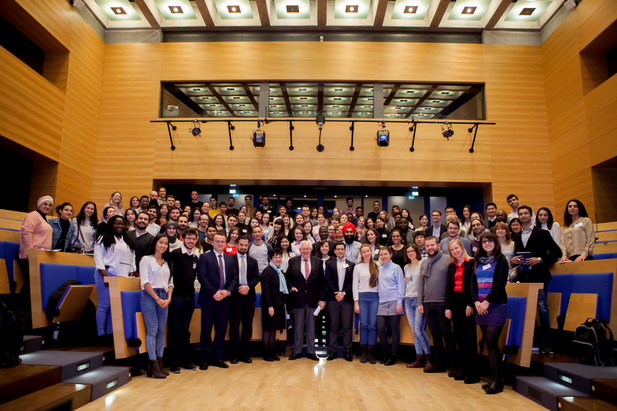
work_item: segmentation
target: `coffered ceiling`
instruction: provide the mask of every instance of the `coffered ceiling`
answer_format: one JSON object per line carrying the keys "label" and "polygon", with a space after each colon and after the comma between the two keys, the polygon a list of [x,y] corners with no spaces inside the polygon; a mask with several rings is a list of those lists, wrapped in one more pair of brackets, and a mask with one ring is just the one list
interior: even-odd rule
{"label": "coffered ceiling", "polygon": [[563,0],[315,0],[84,0],[89,10],[104,28],[109,30],[145,28],[160,29],[164,31],[227,31],[238,29],[289,31],[299,30],[306,31],[434,31],[479,32],[485,30],[540,31],[563,5]]}

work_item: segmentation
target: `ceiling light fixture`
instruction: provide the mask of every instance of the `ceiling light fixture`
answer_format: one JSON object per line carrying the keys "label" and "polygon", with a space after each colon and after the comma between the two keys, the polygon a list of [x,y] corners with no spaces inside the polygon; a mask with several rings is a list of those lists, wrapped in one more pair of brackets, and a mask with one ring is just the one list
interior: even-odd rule
{"label": "ceiling light fixture", "polygon": [[299,6],[297,5],[287,5],[286,8],[287,13],[299,13]]}
{"label": "ceiling light fixture", "polygon": [[200,121],[196,119],[195,119],[193,123],[193,127],[189,128],[189,132],[196,138],[202,137],[201,136]]}
{"label": "ceiling light fixture", "polygon": [[358,11],[358,6],[356,5],[347,5],[345,8],[345,13],[357,13]]}
{"label": "ceiling light fixture", "polygon": [[265,131],[262,131],[260,127],[261,127],[261,122],[259,119],[257,122],[258,127],[257,130],[253,131],[252,138],[251,138],[253,142],[254,147],[265,147],[266,141],[266,135]]}
{"label": "ceiling light fixture", "polygon": [[169,8],[172,14],[184,14],[184,13],[181,7],[179,6],[169,6]]}
{"label": "ceiling light fixture", "polygon": [[464,7],[464,8],[461,14],[468,15],[473,15],[475,12],[477,8],[478,7]]}
{"label": "ceiling light fixture", "polygon": [[228,5],[227,8],[229,13],[241,13],[240,6],[236,5]]}
{"label": "ceiling light fixture", "polygon": [[446,120],[445,124],[442,125],[442,134],[448,141],[449,139],[449,138],[453,136],[454,132],[451,124],[449,124]]}
{"label": "ceiling light fixture", "polygon": [[519,14],[519,16],[531,16],[534,12],[537,9],[535,8],[531,8],[525,7],[527,8],[523,8]]}
{"label": "ceiling light fixture", "polygon": [[407,14],[416,14],[418,6],[406,6],[404,9],[404,13]]}
{"label": "ceiling light fixture", "polygon": [[121,7],[111,7],[111,8],[115,15],[127,15],[127,12]]}
{"label": "ceiling light fixture", "polygon": [[389,131],[385,129],[385,121],[380,122],[382,126],[382,130],[378,130],[376,135],[377,145],[379,147],[385,147],[389,146]]}

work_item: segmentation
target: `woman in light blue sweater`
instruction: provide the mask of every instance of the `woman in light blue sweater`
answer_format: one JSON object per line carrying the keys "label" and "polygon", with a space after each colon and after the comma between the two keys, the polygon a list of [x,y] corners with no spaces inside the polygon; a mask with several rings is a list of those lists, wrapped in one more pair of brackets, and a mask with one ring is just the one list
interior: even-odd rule
{"label": "woman in light blue sweater", "polygon": [[[379,253],[381,265],[379,269],[379,303],[377,315],[377,330],[380,341],[385,354],[380,363],[387,365],[394,365],[396,362],[396,354],[400,340],[400,328],[399,330],[400,317],[403,312],[403,304],[405,289],[404,275],[401,267],[391,261],[392,255],[391,249],[387,247],[381,247]],[[391,339],[391,350],[388,350],[388,340],[386,329],[389,324],[392,332]]]}

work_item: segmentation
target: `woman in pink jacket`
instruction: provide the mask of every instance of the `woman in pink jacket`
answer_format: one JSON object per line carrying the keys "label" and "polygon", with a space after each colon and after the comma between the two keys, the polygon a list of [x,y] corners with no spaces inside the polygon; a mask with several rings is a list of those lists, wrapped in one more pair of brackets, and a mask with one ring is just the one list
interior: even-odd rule
{"label": "woman in pink jacket", "polygon": [[51,250],[52,246],[52,238],[53,230],[45,216],[52,211],[53,205],[53,198],[50,196],[43,196],[37,200],[37,210],[27,214],[22,224],[20,232],[20,259],[26,259],[25,249],[38,249]]}

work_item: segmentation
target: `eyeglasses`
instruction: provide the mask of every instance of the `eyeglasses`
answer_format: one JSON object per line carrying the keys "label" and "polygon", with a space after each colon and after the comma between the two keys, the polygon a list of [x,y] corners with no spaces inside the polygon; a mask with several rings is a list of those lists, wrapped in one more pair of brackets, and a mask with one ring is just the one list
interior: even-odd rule
{"label": "eyeglasses", "polygon": [[494,243],[494,241],[490,239],[483,239],[482,242],[482,244],[493,243]]}

